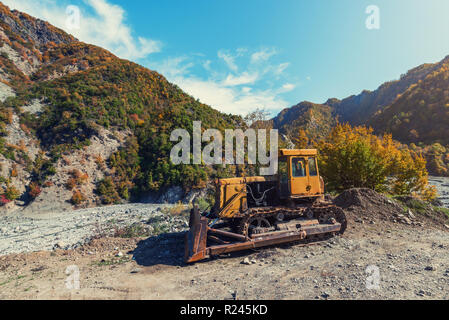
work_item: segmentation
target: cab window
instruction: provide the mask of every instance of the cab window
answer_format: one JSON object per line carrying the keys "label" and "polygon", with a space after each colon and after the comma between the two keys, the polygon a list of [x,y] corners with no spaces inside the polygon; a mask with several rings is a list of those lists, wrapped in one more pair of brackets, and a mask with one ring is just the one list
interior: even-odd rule
{"label": "cab window", "polygon": [[295,177],[305,177],[306,175],[305,159],[303,158],[293,158],[292,161],[292,176]]}
{"label": "cab window", "polygon": [[316,176],[318,175],[316,162],[316,158],[310,158],[308,159],[309,169],[309,175],[312,176]]}

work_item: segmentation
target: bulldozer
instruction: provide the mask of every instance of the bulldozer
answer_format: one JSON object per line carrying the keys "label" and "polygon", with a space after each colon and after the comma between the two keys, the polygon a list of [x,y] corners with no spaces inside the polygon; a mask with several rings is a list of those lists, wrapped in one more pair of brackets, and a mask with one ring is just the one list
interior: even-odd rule
{"label": "bulldozer", "polygon": [[270,246],[286,243],[301,243],[305,245],[322,241],[339,234],[343,234],[347,226],[346,218],[343,210],[324,198],[324,181],[319,172],[316,149],[302,149],[298,150],[280,149],[278,157],[278,171],[276,175],[222,179],[216,180],[215,206],[209,211],[201,213],[196,205],[191,209],[189,224],[190,229],[185,235],[185,263],[191,263],[233,252]]}

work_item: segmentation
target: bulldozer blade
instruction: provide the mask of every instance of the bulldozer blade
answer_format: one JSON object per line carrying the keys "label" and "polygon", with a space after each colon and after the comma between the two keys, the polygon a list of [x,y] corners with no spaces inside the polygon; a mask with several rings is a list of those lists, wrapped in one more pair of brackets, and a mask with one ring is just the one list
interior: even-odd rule
{"label": "bulldozer blade", "polygon": [[185,238],[185,263],[191,263],[196,262],[202,260],[206,258],[206,252],[208,224],[208,219],[200,215],[197,205],[191,211],[189,224],[190,230],[186,233]]}

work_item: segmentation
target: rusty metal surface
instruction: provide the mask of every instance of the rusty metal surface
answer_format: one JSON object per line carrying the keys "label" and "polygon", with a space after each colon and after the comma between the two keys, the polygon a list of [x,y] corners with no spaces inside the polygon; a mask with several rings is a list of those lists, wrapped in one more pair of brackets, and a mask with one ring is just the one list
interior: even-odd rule
{"label": "rusty metal surface", "polygon": [[[342,234],[347,226],[346,218],[342,209],[330,203],[318,201],[302,204],[251,208],[232,219],[221,217],[223,222],[213,228],[208,226],[209,219],[202,217],[196,207],[192,210],[190,218],[190,231],[186,234],[185,255],[185,262],[190,263],[205,259],[212,256],[238,251],[292,242],[307,242],[326,239],[338,233]],[[270,219],[266,226],[250,224],[258,219]],[[231,202],[244,194],[241,189],[235,192]],[[235,203],[226,203],[232,207]],[[276,218],[282,215],[282,221]],[[229,228],[236,232],[228,232]],[[208,239],[210,243],[208,247]]]}
{"label": "rusty metal surface", "polygon": [[190,263],[205,259],[206,257],[208,219],[200,216],[198,209],[195,207],[192,211],[190,217],[190,230],[186,233],[185,238],[185,262]]}
{"label": "rusty metal surface", "polygon": [[247,240],[245,236],[238,234],[221,230],[216,229],[208,228],[208,231],[213,234],[220,235],[226,237],[233,238],[241,241],[245,241]]}
{"label": "rusty metal surface", "polygon": [[279,232],[272,235],[259,236],[249,241],[223,245],[218,245],[207,248],[208,255],[217,255],[239,251],[243,250],[254,249],[279,244],[304,240],[307,236],[314,235],[335,232],[339,232],[341,225],[339,224],[328,224],[330,225],[309,226],[299,231]]}

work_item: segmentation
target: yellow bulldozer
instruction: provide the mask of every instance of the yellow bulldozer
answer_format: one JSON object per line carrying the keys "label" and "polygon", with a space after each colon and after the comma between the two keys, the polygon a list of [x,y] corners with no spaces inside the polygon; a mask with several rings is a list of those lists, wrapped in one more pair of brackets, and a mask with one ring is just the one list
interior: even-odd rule
{"label": "yellow bulldozer", "polygon": [[196,205],[191,211],[189,224],[190,230],[186,235],[185,244],[185,262],[190,263],[232,252],[292,242],[306,243],[321,241],[338,234],[343,234],[347,226],[346,218],[343,210],[332,203],[325,201],[324,192],[324,182],[319,173],[316,149],[288,150],[283,148],[279,151],[278,164],[278,173],[274,176],[222,179],[216,180],[216,203],[210,212],[200,213]]}

